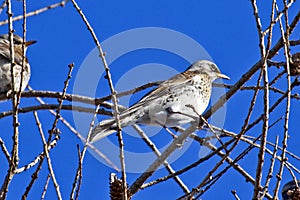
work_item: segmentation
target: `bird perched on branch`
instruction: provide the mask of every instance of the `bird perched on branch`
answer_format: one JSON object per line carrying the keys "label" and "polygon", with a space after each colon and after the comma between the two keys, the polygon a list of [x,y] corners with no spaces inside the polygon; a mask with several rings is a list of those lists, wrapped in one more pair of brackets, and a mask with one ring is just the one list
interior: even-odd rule
{"label": "bird perched on branch", "polygon": [[[25,57],[24,62],[24,69],[22,70],[23,51],[22,50],[23,39],[20,36],[13,34],[14,56],[14,65],[13,63],[14,71],[14,90],[19,91],[21,85],[21,91],[23,91],[26,87],[30,78],[31,73],[30,68],[27,57]],[[10,48],[9,35],[5,34],[0,36],[0,94],[4,93],[8,94],[12,89],[11,63],[11,57]],[[32,44],[36,43],[36,41],[28,41],[24,42],[25,48],[25,53],[28,46]],[[21,76],[22,78],[22,85],[21,82]],[[21,75],[22,71],[24,73]]]}
{"label": "bird perched on branch", "polygon": [[300,180],[297,180],[297,184],[294,180],[292,181],[291,181],[287,183],[283,186],[282,193],[283,200],[299,200],[300,198],[300,187],[299,189],[300,184]]}
{"label": "bird perched on branch", "polygon": [[[127,109],[120,113],[120,124],[122,128],[129,125],[138,124],[156,125],[166,127],[177,127],[192,122],[204,112],[208,105],[210,99],[213,81],[218,78],[229,79],[229,77],[221,73],[216,64],[210,61],[205,60],[201,60],[194,63],[184,72],[176,75],[158,85],[158,87],[154,89],[147,94],[139,101]],[[114,117],[110,119],[104,120],[93,128],[90,138],[90,142],[95,142],[117,131],[117,125]]]}

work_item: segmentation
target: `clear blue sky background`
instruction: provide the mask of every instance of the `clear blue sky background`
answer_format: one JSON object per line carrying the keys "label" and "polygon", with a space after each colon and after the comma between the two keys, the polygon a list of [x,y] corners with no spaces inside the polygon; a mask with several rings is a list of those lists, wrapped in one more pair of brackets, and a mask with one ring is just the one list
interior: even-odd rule
{"label": "clear blue sky background", "polygon": [[[232,78],[227,83],[233,84],[260,58],[257,31],[250,1],[202,1],[192,0],[183,2],[178,0],[170,1],[153,1],[143,2],[135,1],[77,1],[94,29],[100,42],[114,35],[127,30],[143,27],[159,27],[171,29],[187,35],[202,45],[223,72]],[[63,8],[58,8],[28,19],[27,30],[27,38],[39,41],[29,49],[27,54],[31,63],[32,75],[30,85],[37,90],[61,91],[68,70],[67,64],[75,62],[73,77],[75,77],[83,61],[95,46],[90,34],[70,2]],[[59,123],[59,127],[62,133],[58,146],[51,153],[54,168],[64,199],[68,199],[77,166],[77,153],[76,144],[81,144],[80,140],[67,129],[63,124]],[[109,173],[115,171],[101,163],[88,152],[85,158],[83,168],[83,181],[80,195],[80,199],[109,199]],[[179,71],[183,71],[190,65],[187,61],[165,52],[146,50],[125,55],[111,65],[113,79],[115,83],[124,73],[138,65],[150,63],[159,63],[170,66]],[[253,186],[245,181],[238,173],[231,169],[203,197],[203,199],[233,199],[230,190],[236,190],[241,199],[251,199]],[[20,167],[32,160],[42,150],[42,146],[32,113],[20,114],[21,129],[20,142]],[[251,93],[243,92],[231,99],[227,106],[227,113],[224,128],[235,131],[240,129],[247,111]],[[163,183],[139,192],[134,199],[175,199],[183,194],[181,190],[172,179]],[[196,186],[199,182],[219,159],[215,157],[207,163],[199,166],[181,177],[191,189]],[[8,199],[19,199],[30,179],[33,169],[15,177],[9,189]],[[179,169],[198,159],[199,145],[193,144],[186,154],[173,164],[173,168]],[[11,147],[12,119],[8,117],[0,120],[1,137],[9,148]],[[29,199],[36,199],[40,197],[48,172],[45,162],[39,179],[30,193]],[[251,175],[255,175],[257,149],[240,163]],[[269,17],[271,2],[262,1],[258,4],[264,28],[269,22]],[[46,111],[39,112],[45,134],[51,127],[54,117]],[[28,12],[50,4],[52,0],[45,2],[29,1],[27,6]],[[0,180],[3,180],[8,166],[5,157],[0,155]],[[96,93],[99,97],[110,94],[104,80]],[[300,117],[293,107],[291,122],[291,132],[296,132],[295,122]],[[15,16],[22,13],[22,3],[18,1],[13,1],[13,11]],[[45,199],[55,199],[55,192],[51,181]],[[145,146],[139,147],[140,143],[129,143],[125,143],[126,149],[142,148],[147,151]],[[289,145],[291,151],[299,154],[295,137]],[[140,175],[135,173],[128,173],[128,181],[130,185]],[[17,33],[22,34],[22,22],[13,23]],[[290,17],[294,16],[300,6],[298,1],[291,10]],[[20,106],[37,104],[34,100],[25,99]],[[64,111],[63,115],[73,124],[71,111]],[[168,174],[164,168],[155,173],[156,178]],[[1,103],[1,111],[10,109],[10,102]],[[158,145],[162,145],[160,137],[164,137],[166,133],[162,133],[154,138]],[[241,145],[232,155],[237,155],[247,145]],[[72,79],[67,93],[72,93],[74,80]],[[254,114],[258,115],[262,109],[261,104],[255,110]],[[7,26],[2,26],[0,32],[7,33]],[[274,34],[274,44],[279,36],[279,32]],[[298,27],[297,34],[293,35],[294,40],[300,36]],[[2,11],[0,18],[5,20],[6,14]],[[132,102],[145,93],[140,93],[132,100]],[[278,129],[282,134],[282,124],[278,124]],[[283,183],[291,179],[285,171],[287,175]],[[279,110],[277,116],[284,115]],[[250,132],[257,136],[260,132]],[[270,140],[274,143],[274,137],[270,136]],[[252,84],[257,81],[253,77]],[[299,106],[294,102],[291,106]],[[260,94],[259,102],[263,101]],[[276,116],[270,121],[276,121]],[[113,136],[111,140],[118,141]],[[47,102],[56,102],[51,99]]]}

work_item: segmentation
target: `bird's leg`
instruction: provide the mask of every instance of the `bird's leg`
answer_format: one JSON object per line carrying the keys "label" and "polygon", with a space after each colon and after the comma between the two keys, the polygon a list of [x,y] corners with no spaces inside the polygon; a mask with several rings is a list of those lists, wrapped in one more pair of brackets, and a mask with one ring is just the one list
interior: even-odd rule
{"label": "bird's leg", "polygon": [[163,124],[162,124],[158,121],[156,120],[155,122],[159,125],[163,127],[172,137],[174,139],[178,137],[167,127]]}
{"label": "bird's leg", "polygon": [[12,89],[8,90],[6,93],[6,97],[9,98],[11,97],[12,93]]}
{"label": "bird's leg", "polygon": [[169,127],[172,129],[176,132],[183,131],[184,129],[182,127],[178,126],[174,127]]}
{"label": "bird's leg", "polygon": [[[178,136],[174,134],[169,128],[164,125],[163,125],[158,122],[155,122],[164,128],[172,137],[174,139],[178,138],[176,137]],[[177,147],[180,149],[181,148],[183,144],[177,144]]]}
{"label": "bird's leg", "polygon": [[172,132],[168,127],[164,126],[164,128],[173,138],[173,139],[177,138],[177,135]]}
{"label": "bird's leg", "polygon": [[201,120],[199,120],[199,126],[200,128],[203,124],[204,121],[205,124],[215,136],[217,138],[221,145],[227,153],[227,150],[224,144],[221,140],[219,136],[218,136],[214,130],[210,125],[206,119],[200,114],[198,113],[197,112],[193,106],[191,105],[185,105],[190,108],[198,115]]}
{"label": "bird's leg", "polygon": [[205,124],[215,136],[217,138],[221,145],[227,153],[229,151],[227,150],[225,145],[224,144],[221,140],[219,136],[218,135],[211,126],[205,118],[201,115],[200,116],[201,119]]}

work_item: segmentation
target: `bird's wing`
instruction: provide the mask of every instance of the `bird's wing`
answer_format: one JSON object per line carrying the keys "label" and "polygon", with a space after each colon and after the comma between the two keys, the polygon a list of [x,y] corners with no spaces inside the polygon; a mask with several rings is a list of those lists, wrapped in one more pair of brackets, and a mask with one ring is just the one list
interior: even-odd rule
{"label": "bird's wing", "polygon": [[178,89],[186,85],[186,84],[194,75],[194,74],[187,71],[186,72],[179,74],[178,74],[167,80],[163,82],[156,88],[151,91],[142,97],[141,100],[136,103],[121,113],[121,117],[124,116],[124,117],[134,112],[139,109],[148,105],[155,100],[160,97],[165,96],[167,97],[170,92],[170,91]]}
{"label": "bird's wing", "polygon": [[0,56],[1,56],[9,61],[10,61],[10,54],[9,45],[5,43],[0,42],[0,49],[2,49],[0,52]]}
{"label": "bird's wing", "polygon": [[[10,50],[10,45],[5,43],[0,43],[0,49],[2,49],[2,51],[0,51],[0,56],[1,56],[6,59],[10,62],[11,58],[10,52],[9,48]],[[21,65],[22,65],[22,49],[18,48],[14,48],[14,54],[15,52],[14,60],[16,64]],[[25,61],[26,63],[27,59],[25,56]]]}

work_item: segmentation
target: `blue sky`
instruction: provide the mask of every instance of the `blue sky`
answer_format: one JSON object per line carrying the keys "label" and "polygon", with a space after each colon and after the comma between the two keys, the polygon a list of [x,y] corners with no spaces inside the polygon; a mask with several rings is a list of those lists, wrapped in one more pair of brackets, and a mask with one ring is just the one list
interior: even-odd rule
{"label": "blue sky", "polygon": [[[184,34],[202,46],[223,73],[232,78],[225,83],[233,84],[260,58],[256,26],[250,1],[201,1],[191,0],[187,2],[177,0],[171,1],[153,1],[143,2],[135,0],[131,1],[77,1],[92,26],[101,43],[118,34],[128,30],[146,27],[157,27],[175,31]],[[68,71],[68,64],[75,62],[73,74],[67,93],[74,93],[74,83],[80,75],[80,70],[85,60],[95,47],[91,36],[77,12],[70,2],[65,6],[57,8],[27,19],[27,38],[39,41],[28,50],[27,55],[31,64],[32,74],[29,84],[33,89],[42,90],[61,91]],[[171,52],[164,51],[160,49],[140,49],[123,55],[114,61],[110,66],[114,83],[118,83],[124,76],[139,66],[145,65],[149,68],[153,64],[153,70],[147,77],[136,75],[136,79],[131,75],[124,80],[133,81],[119,90],[129,89],[149,80],[158,80],[169,77],[175,73],[184,71],[190,64],[187,60]],[[60,142],[51,154],[54,167],[64,200],[68,199],[77,166],[77,153],[76,144],[83,143],[60,122],[59,127],[62,133]],[[100,162],[88,151],[83,164],[83,182],[79,199],[109,199],[109,172],[117,172]],[[253,186],[231,168],[211,189],[202,196],[203,199],[233,199],[230,190],[236,190],[241,199],[252,199]],[[42,151],[42,146],[32,113],[20,114],[21,129],[20,142],[20,167],[34,159],[37,154]],[[253,92],[240,92],[227,103],[224,128],[229,130],[238,132],[242,126]],[[181,190],[172,179],[139,192],[134,199],[167,199],[175,199],[183,194]],[[220,158],[215,156],[207,162],[197,167],[181,177],[190,189],[196,186]],[[9,189],[8,199],[19,199],[30,179],[30,175],[35,170],[31,169],[24,173],[15,177]],[[181,157],[171,165],[178,170],[199,158],[199,145],[194,142],[189,146]],[[99,66],[97,58],[92,67],[96,71],[89,71],[91,78],[99,75],[100,81],[95,96],[101,97],[109,94],[108,86]],[[7,117],[0,120],[1,137],[9,148],[11,147],[12,117]],[[125,150],[139,153],[151,151],[141,141],[125,136]],[[29,199],[36,199],[40,197],[48,172],[45,162],[39,179],[29,195]],[[256,174],[257,148],[239,163],[253,176]],[[258,3],[263,26],[266,28],[269,22],[271,2],[262,1]],[[292,108],[290,126],[290,134],[298,132],[296,121],[300,117],[297,111],[299,105],[297,101],[292,101]],[[39,112],[45,134],[50,128],[55,118],[46,111]],[[170,137],[165,131],[153,136],[153,140],[159,147],[163,147],[170,141]],[[27,9],[31,11],[56,2],[52,0],[47,2],[28,2]],[[252,120],[259,116],[262,111],[262,94],[260,92]],[[272,143],[277,133],[282,140],[282,122],[272,130],[269,138]],[[296,154],[300,153],[297,147],[297,137],[293,135],[289,142],[289,150]],[[284,102],[274,113],[271,117],[271,123],[284,114]],[[0,177],[4,177],[7,167],[5,157],[0,155]],[[22,13],[22,2],[13,0],[13,11],[15,16]],[[56,197],[52,182],[51,181],[45,199],[52,199]],[[70,111],[63,111],[62,115],[75,126],[74,117]],[[22,34],[22,22],[18,21],[13,24],[17,34]],[[21,107],[38,104],[32,99],[23,99]],[[133,96],[128,100],[130,105],[147,92],[144,91]],[[167,175],[166,169],[160,169],[150,180]],[[138,173],[128,173],[128,183],[132,184],[139,175]],[[114,53],[107,50],[111,48],[115,51],[119,48],[118,43],[103,49],[109,56]],[[290,10],[291,19],[299,10],[299,1]],[[233,157],[239,154],[247,145],[242,144],[232,153]],[[10,109],[10,102],[1,103],[1,111]],[[299,39],[300,33],[298,26],[291,39]],[[260,132],[261,128],[257,128],[248,134],[256,137]],[[162,72],[157,70],[157,63],[168,67]],[[254,85],[258,76],[258,73],[249,81],[248,85]],[[274,34],[274,44],[278,39],[281,33],[277,30]],[[283,184],[291,179],[286,170]],[[7,26],[0,26],[1,33],[7,33]],[[275,102],[279,95],[271,95],[271,102]],[[110,136],[112,143],[117,144],[116,136]],[[278,70],[271,69],[270,76],[276,75]],[[6,19],[6,14],[2,11],[0,19]],[[84,121],[84,130],[88,128],[88,121]],[[281,81],[278,86],[284,88],[285,82]],[[194,49],[189,47],[190,54],[195,54]],[[56,103],[52,98],[44,101]],[[295,166],[299,166],[299,162],[294,161]],[[203,59],[203,53],[197,59]],[[203,136],[203,132],[199,132],[199,136]],[[134,44],[134,40],[128,42]],[[99,116],[98,121],[103,118]],[[88,79],[86,83],[92,80]]]}

